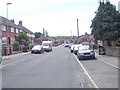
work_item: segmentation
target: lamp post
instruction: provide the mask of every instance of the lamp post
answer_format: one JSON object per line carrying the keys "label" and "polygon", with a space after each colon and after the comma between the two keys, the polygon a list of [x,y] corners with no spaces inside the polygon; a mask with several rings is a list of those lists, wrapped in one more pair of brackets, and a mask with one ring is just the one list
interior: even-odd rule
{"label": "lamp post", "polygon": [[[9,47],[10,49],[9,44],[10,40],[9,42],[10,39],[9,34],[8,23],[8,19],[7,21],[7,28],[6,26],[7,30],[6,28],[7,32],[7,36],[8,40],[7,39],[8,45],[7,43],[8,47],[7,45],[8,51],[8,55],[10,52],[10,51]],[[7,9],[7,20],[8,18],[8,5],[11,5],[13,3],[6,3]]]}
{"label": "lamp post", "polygon": [[77,43],[79,43],[79,20],[77,18],[77,36],[78,34],[77,39]]}
{"label": "lamp post", "polygon": [[77,18],[77,34],[79,38],[79,22]]}

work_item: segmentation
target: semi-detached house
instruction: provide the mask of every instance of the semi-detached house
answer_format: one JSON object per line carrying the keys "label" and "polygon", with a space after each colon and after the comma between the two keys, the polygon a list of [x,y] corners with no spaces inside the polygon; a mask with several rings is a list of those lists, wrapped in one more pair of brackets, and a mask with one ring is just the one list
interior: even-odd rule
{"label": "semi-detached house", "polygon": [[34,45],[35,34],[31,31],[22,25],[22,21],[19,21],[18,25],[17,26],[14,22],[14,20],[8,20],[7,18],[0,16],[0,23],[1,29],[0,27],[1,30],[0,31],[2,31],[2,53],[3,55],[7,55],[12,54],[13,50],[13,46],[12,46],[16,38],[16,37],[19,33],[20,32],[25,32],[29,38],[31,43],[29,44]]}

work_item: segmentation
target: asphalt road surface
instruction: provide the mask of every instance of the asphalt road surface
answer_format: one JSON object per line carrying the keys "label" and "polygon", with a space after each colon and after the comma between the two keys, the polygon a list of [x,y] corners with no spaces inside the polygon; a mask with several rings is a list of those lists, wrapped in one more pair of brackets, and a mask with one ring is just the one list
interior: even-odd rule
{"label": "asphalt road surface", "polygon": [[3,62],[2,73],[2,88],[97,88],[95,87],[102,88],[118,88],[118,69],[115,68],[105,63],[98,60],[99,57],[97,55],[96,58],[98,58],[93,60],[85,60],[79,61],[73,53],[70,53],[69,49],[62,46],[59,47],[55,48],[54,48],[52,52],[46,52],[42,54],[29,54],[11,59],[6,60]]}

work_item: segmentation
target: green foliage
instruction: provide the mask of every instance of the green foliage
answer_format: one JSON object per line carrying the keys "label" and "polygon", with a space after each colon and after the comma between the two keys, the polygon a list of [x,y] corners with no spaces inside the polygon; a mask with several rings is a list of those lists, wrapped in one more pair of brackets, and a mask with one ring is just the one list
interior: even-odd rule
{"label": "green foliage", "polygon": [[105,2],[100,2],[100,4],[96,13],[96,15],[92,21],[91,27],[92,29],[92,34],[93,34],[95,39],[100,40],[111,40],[109,41],[113,40],[117,40],[120,36],[120,13],[117,11],[116,10],[115,6],[113,5],[109,2],[103,3]]}
{"label": "green foliage", "polygon": [[13,50],[15,51],[19,51],[19,42],[17,42],[15,41],[13,45]]}
{"label": "green foliage", "polygon": [[16,37],[16,41],[19,42],[20,45],[28,45],[29,41],[29,37],[23,32],[20,32],[18,36]]}
{"label": "green foliage", "polygon": [[20,45],[24,45],[23,51],[27,51],[29,48],[29,43],[30,45],[29,37],[25,34],[27,33],[21,32],[20,32],[18,36],[16,38],[16,43],[17,41]]}
{"label": "green foliage", "polygon": [[42,33],[38,32],[35,32],[35,38],[37,38],[41,37]]}

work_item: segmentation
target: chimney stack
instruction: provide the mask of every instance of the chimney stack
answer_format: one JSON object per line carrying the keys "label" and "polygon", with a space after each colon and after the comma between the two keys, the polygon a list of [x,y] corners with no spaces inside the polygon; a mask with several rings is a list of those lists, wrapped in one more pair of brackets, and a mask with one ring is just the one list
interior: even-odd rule
{"label": "chimney stack", "polygon": [[22,21],[19,21],[19,25],[22,26]]}
{"label": "chimney stack", "polygon": [[14,19],[11,19],[11,22],[15,23]]}

